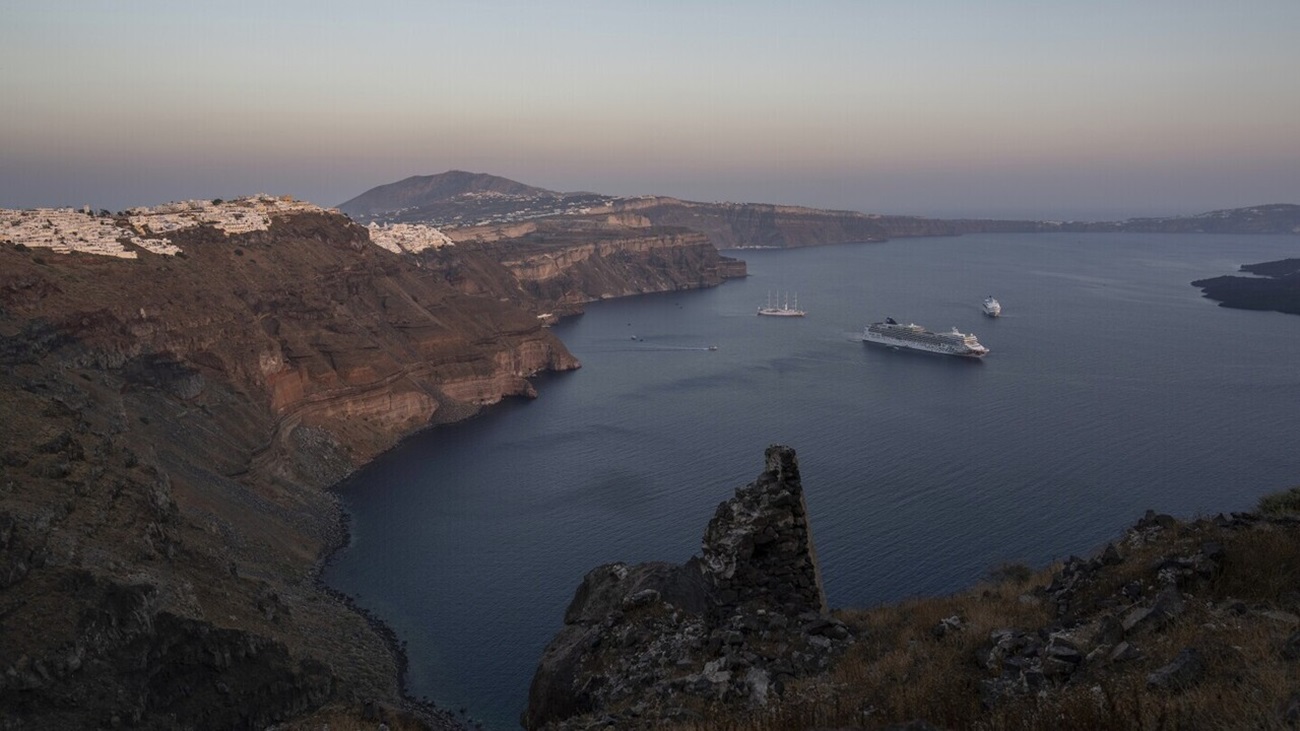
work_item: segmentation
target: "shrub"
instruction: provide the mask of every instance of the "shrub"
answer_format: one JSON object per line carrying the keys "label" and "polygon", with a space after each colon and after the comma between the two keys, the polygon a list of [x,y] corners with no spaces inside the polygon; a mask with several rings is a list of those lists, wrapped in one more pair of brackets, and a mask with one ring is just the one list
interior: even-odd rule
{"label": "shrub", "polygon": [[995,584],[1007,583],[1024,584],[1033,576],[1033,570],[1028,566],[1022,563],[1005,563],[990,570],[988,574],[989,580]]}
{"label": "shrub", "polygon": [[1289,513],[1300,513],[1300,486],[1284,491],[1267,495],[1260,499],[1257,510],[1261,513],[1268,515],[1279,515]]}

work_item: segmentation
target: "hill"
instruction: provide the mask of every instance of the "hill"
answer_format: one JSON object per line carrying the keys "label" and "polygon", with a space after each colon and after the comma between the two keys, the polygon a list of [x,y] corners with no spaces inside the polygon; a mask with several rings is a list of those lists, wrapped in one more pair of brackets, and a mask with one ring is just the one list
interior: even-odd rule
{"label": "hill", "polygon": [[490,175],[452,171],[438,175],[414,177],[372,189],[340,206],[340,210],[363,222],[420,223],[445,229],[453,239],[473,238],[480,232],[453,233],[454,229],[477,228],[545,219],[558,231],[565,222],[638,218],[645,225],[687,228],[707,235],[717,248],[792,248],[830,244],[876,242],[896,238],[984,233],[1106,232],[1165,233],[1300,234],[1300,205],[1276,204],[1212,211],[1192,216],[1097,222],[991,219],[943,219],[762,203],[706,203],[652,195],[620,197],[588,193],[558,193]]}
{"label": "hill", "polygon": [[467,225],[489,221],[504,222],[574,211],[607,198],[589,193],[562,193],[528,185],[494,175],[453,170],[436,175],[414,176],[392,183],[375,187],[337,206],[340,211],[361,222],[380,221],[392,223],[424,223],[432,225]]}

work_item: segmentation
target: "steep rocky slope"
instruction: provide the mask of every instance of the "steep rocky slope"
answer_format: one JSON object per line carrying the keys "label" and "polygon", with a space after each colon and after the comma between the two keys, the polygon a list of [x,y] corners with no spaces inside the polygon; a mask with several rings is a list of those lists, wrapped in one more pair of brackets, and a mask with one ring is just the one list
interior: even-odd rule
{"label": "steep rocky slope", "polygon": [[183,255],[119,259],[0,246],[0,612],[0,704],[7,727],[259,728],[285,719],[386,720],[393,726],[446,724],[448,720],[400,699],[398,658],[379,630],[313,581],[319,560],[341,539],[337,501],[322,488],[418,427],[467,415],[506,396],[532,393],[527,377],[540,370],[574,368],[578,364],[532,314],[494,299],[464,295],[435,271],[373,246],[363,229],[336,215],[309,213],[277,218],[270,230],[231,236],[206,226],[174,233]]}
{"label": "steep rocky slope", "polygon": [[785,447],[771,447],[762,476],[719,507],[703,538],[702,554],[686,564],[605,565],[585,576],[564,618],[565,626],[544,652],[533,682],[525,724],[536,729],[652,728],[777,730],[794,728],[901,729],[1289,728],[1300,722],[1300,590],[1300,488],[1263,500],[1261,511],[1185,522],[1150,511],[1092,559],[1073,557],[1035,576],[1026,566],[1001,567],[990,583],[961,594],[826,615],[794,453]]}
{"label": "steep rocky slope", "polygon": [[764,469],[756,481],[738,490],[734,498],[721,504],[705,532],[701,555],[680,566],[660,563],[600,566],[585,577],[565,615],[565,627],[547,647],[531,685],[529,703],[522,720],[527,728],[584,727],[593,713],[600,723],[618,727],[647,726],[694,717],[691,705],[718,701],[740,706],[763,705],[789,681],[824,670],[835,655],[844,651],[854,641],[845,624],[829,617],[795,454],[787,447],[773,446],[766,451]]}
{"label": "steep rocky slope", "polygon": [[446,248],[421,254],[423,265],[443,271],[449,281],[468,294],[487,294],[555,314],[579,313],[583,304],[608,298],[716,286],[726,279],[745,275],[745,262],[721,256],[705,235],[681,228],[651,227],[644,221],[599,219],[550,220],[502,226],[470,227],[449,231],[457,244],[454,250]]}

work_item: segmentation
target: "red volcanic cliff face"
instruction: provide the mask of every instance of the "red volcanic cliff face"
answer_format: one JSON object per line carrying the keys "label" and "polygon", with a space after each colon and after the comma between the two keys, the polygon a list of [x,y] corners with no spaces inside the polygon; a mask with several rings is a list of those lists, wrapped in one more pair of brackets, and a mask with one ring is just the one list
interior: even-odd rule
{"label": "red volcanic cliff face", "polygon": [[745,262],[721,256],[706,234],[675,227],[651,226],[644,218],[633,216],[604,216],[592,218],[571,217],[452,230],[448,233],[458,242],[454,248],[421,253],[423,264],[443,271],[449,281],[466,293],[486,295],[508,300],[535,311],[564,315],[580,312],[585,303],[624,296],[710,287],[746,275]]}
{"label": "red volcanic cliff face", "polygon": [[[146,356],[161,357],[208,380],[223,380],[264,405],[278,432],[303,423],[344,433],[344,445],[361,461],[413,428],[429,422],[444,404],[472,407],[531,392],[526,378],[542,370],[574,368],[578,362],[533,316],[508,304],[463,295],[436,274],[370,244],[365,231],[338,215],[304,214],[285,218],[270,231],[230,237],[209,228],[182,231],[175,238],[185,258],[148,256],[136,261],[84,256],[20,255],[10,249],[3,302],[8,318],[44,322],[78,341],[75,353],[61,354],[81,364],[114,367]],[[348,422],[362,416],[364,428]]]}
{"label": "red volcanic cliff face", "polygon": [[313,582],[314,566],[341,539],[338,501],[323,488],[417,428],[466,416],[507,396],[533,394],[528,377],[540,371],[575,368],[579,364],[533,314],[496,298],[465,295],[439,271],[373,246],[365,230],[338,215],[308,213],[279,218],[269,231],[229,236],[207,227],[173,233],[183,256],[141,255],[135,260],[0,247],[0,570],[6,620],[0,624],[0,712],[32,727],[90,727],[129,723],[145,727],[262,727],[288,718],[334,720],[344,726],[382,708],[425,724],[444,724],[447,718],[401,705],[397,658],[373,625]]}

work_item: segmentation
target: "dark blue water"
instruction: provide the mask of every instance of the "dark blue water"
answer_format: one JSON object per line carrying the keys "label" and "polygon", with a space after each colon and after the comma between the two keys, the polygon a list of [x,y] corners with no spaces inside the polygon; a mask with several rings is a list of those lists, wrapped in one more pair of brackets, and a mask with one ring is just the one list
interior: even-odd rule
{"label": "dark blue water", "polygon": [[[1300,255],[1300,238],[1160,235],[985,235],[782,251],[744,251],[751,277],[715,289],[603,302],[554,330],[583,362],[581,371],[538,378],[539,399],[506,403],[467,423],[431,430],[404,443],[357,474],[341,491],[353,519],[353,542],[326,571],[326,580],[387,621],[409,645],[409,690],[499,728],[514,727],[536,662],[585,571],[607,561],[684,560],[694,552],[716,505],[759,472],[765,446],[781,442],[797,448],[826,588],[833,607],[861,606],[959,590],[1007,560],[1037,565],[1098,548],[1149,507],[1186,516],[1252,508],[1262,494],[1300,484],[1300,455],[1294,440],[1300,414],[1300,317],[1218,308],[1188,282],[1234,271],[1239,264]],[[855,341],[863,325],[885,317],[974,333],[993,352],[982,362],[895,351]],[[756,318],[769,293],[797,292],[806,319]],[[986,320],[978,308],[987,293],[1002,301],[1004,317]]]}

